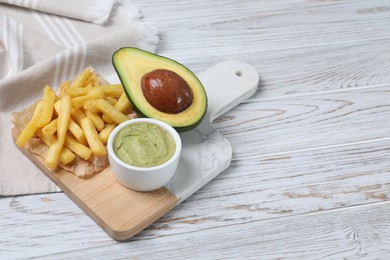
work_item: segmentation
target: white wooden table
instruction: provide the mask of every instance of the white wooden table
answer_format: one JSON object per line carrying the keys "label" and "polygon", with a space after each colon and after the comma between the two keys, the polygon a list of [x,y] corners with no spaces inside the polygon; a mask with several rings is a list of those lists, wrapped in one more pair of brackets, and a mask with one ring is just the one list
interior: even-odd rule
{"label": "white wooden table", "polygon": [[155,22],[160,29],[161,40],[157,52],[180,61],[198,73],[223,60],[238,59],[253,65],[258,71],[261,79],[257,92],[252,98],[216,120],[215,126],[232,143],[233,159],[229,168],[172,211],[127,243],[115,242],[63,193],[0,198],[0,259],[35,257],[41,259],[116,258],[175,259],[182,258],[215,259],[281,258],[334,259],[346,258],[390,259],[390,1],[384,0],[303,1],[299,0],[279,1],[176,1],[136,0],[147,22]]}

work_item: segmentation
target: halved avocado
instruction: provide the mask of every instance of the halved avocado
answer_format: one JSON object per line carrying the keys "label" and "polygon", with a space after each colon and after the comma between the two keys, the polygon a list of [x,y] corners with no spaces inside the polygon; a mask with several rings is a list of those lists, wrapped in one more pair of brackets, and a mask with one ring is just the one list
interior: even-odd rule
{"label": "halved avocado", "polygon": [[112,59],[113,65],[121,81],[127,95],[137,112],[143,116],[160,120],[166,122],[180,132],[191,130],[200,124],[205,115],[207,107],[207,98],[205,90],[198,78],[187,68],[181,64],[171,59],[148,52],[140,49],[129,47],[125,47],[116,51],[113,55]]}

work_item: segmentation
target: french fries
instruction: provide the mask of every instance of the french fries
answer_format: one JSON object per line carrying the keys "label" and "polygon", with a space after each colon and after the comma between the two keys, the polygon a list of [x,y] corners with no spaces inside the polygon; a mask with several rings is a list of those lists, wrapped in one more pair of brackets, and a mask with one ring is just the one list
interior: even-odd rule
{"label": "french fries", "polygon": [[47,125],[51,120],[53,112],[53,108],[55,99],[55,94],[51,87],[47,85],[46,85],[43,90],[43,104],[42,111],[38,120],[36,123],[37,128],[38,127],[43,127]]}
{"label": "french fries", "polygon": [[107,144],[108,138],[109,136],[116,126],[116,124],[106,124],[104,129],[99,133],[99,136],[101,140],[104,143],[102,144]]}
{"label": "french fries", "polygon": [[106,97],[105,100],[107,100],[111,105],[115,106],[118,100],[116,98],[112,97]]}
{"label": "french fries", "polygon": [[114,122],[118,124],[123,123],[123,122],[128,120],[129,119],[127,116],[120,112],[113,106],[107,101],[103,99],[99,99],[95,100],[90,100],[86,103],[84,107],[86,110],[90,110],[92,112],[101,112],[107,117]]}
{"label": "french fries", "polygon": [[64,88],[64,92],[73,98],[76,97],[88,95],[91,91],[96,91],[94,90],[98,89],[103,91],[105,96],[108,97],[120,97],[123,92],[124,94],[124,91],[121,84],[117,84],[115,85],[101,86],[91,87],[91,85],[86,87],[76,87]]}
{"label": "french fries", "polygon": [[75,137],[78,142],[86,146],[87,142],[85,135],[80,126],[71,119],[70,119],[68,127],[69,132]]}
{"label": "french fries", "polygon": [[16,141],[16,144],[20,146],[24,146],[31,137],[35,135],[36,131],[41,127],[45,126],[50,121],[53,111],[53,105],[55,97],[54,93],[49,86],[45,86],[43,92],[43,96],[44,96],[43,100],[38,102],[35,109],[34,113],[30,121],[23,130]]}
{"label": "french fries", "polygon": [[71,151],[78,155],[85,160],[87,160],[91,157],[92,153],[90,149],[86,146],[80,143],[76,140],[70,136],[66,136],[64,143],[64,146],[70,150]]}
{"label": "french fries", "polygon": [[20,134],[16,141],[17,146],[23,147],[32,136],[37,136],[48,148],[44,161],[48,168],[54,168],[61,164],[69,164],[76,161],[76,157],[89,161],[93,155],[101,157],[107,154],[106,147],[107,141],[110,134],[117,125],[125,121],[130,119],[129,114],[134,115],[131,105],[124,92],[121,84],[111,85],[101,85],[97,76],[91,69],[87,68],[75,78],[73,82],[69,81],[65,81],[58,87],[58,97],[50,86],[43,87],[43,99],[37,102],[33,115]]}
{"label": "french fries", "polygon": [[43,127],[41,131],[42,131],[42,134],[48,137],[52,136],[57,131],[58,118],[57,118],[53,120],[48,124],[44,127]]}
{"label": "french fries", "polygon": [[[68,129],[73,136],[82,144],[87,144],[86,138],[84,134],[84,133],[79,125],[80,124],[75,123],[73,119],[71,117],[69,121]],[[55,111],[56,109],[57,115],[60,111],[59,102],[57,101],[54,105]],[[73,108],[72,111],[73,113]]]}
{"label": "french fries", "polygon": [[72,106],[71,100],[69,96],[66,95],[60,99],[60,110],[58,115],[57,132],[57,141],[50,145],[45,160],[46,165],[50,168],[54,168],[58,165],[58,161],[60,153],[64,143],[67,132],[69,122],[71,114]]}
{"label": "french fries", "polygon": [[87,68],[77,77],[76,78],[71,86],[72,88],[76,88],[85,86],[85,82],[87,82],[88,78],[91,77],[92,73],[90,69],[88,68]]}
{"label": "french fries", "polygon": [[79,108],[83,106],[88,100],[93,100],[103,98],[105,97],[105,93],[103,89],[99,88],[96,88],[87,93],[87,95],[83,96],[79,96],[72,99],[72,106],[75,108]]}
{"label": "french fries", "polygon": [[127,96],[126,93],[122,93],[120,97],[114,106],[119,112],[124,113],[131,105]]}
{"label": "french fries", "polygon": [[81,120],[86,117],[86,116],[82,110],[80,109],[72,109],[72,118],[76,121],[78,125],[81,125]]}
{"label": "french fries", "polygon": [[[68,149],[64,147],[63,147],[60,153],[59,159],[62,163],[67,164],[71,162],[75,159],[75,154],[73,153]],[[48,136],[47,136],[44,134],[43,134],[41,129],[40,128],[37,132],[38,135],[41,140],[49,147],[54,144],[57,140],[57,139],[54,135]]]}
{"label": "french fries", "polygon": [[98,156],[102,156],[106,154],[106,150],[103,144],[100,139],[99,135],[91,119],[87,117],[86,117],[81,120],[81,126],[86,136],[88,144],[92,152]]}
{"label": "french fries", "polygon": [[70,81],[63,81],[65,82],[61,83],[60,88],[60,97],[64,96],[66,93],[66,88],[67,90],[70,86]]}
{"label": "french fries", "polygon": [[105,122],[103,120],[97,113],[93,113],[93,112],[86,110],[88,111],[85,111],[86,116],[90,118],[94,124],[95,127],[99,132],[102,131],[105,126]]}
{"label": "french fries", "polygon": [[118,98],[124,92],[123,88],[121,84],[115,84],[117,85],[101,86],[99,88],[103,89],[104,92],[107,97],[114,97]]}
{"label": "french fries", "polygon": [[38,129],[37,123],[39,119],[43,106],[43,102],[39,101],[36,105],[34,112],[32,116],[32,117],[23,130],[20,134],[16,141],[16,144],[21,147],[25,145],[29,139],[33,136]]}

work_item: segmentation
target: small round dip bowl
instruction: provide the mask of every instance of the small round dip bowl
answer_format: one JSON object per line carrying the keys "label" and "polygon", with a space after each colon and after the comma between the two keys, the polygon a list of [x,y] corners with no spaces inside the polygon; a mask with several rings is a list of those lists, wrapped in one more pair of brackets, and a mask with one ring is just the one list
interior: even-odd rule
{"label": "small round dip bowl", "polygon": [[[150,191],[158,189],[167,184],[174,175],[177,168],[180,156],[182,145],[180,136],[173,127],[159,120],[147,118],[139,118],[135,119],[132,119],[122,123],[115,128],[110,135],[108,141],[107,146],[109,162],[112,170],[118,181],[124,186],[130,189],[138,191]],[[169,160],[156,166],[144,167],[134,166],[123,161],[118,157],[114,150],[114,140],[120,130],[127,126],[141,122],[154,124],[160,127],[168,133],[172,138],[175,144],[175,151]]]}

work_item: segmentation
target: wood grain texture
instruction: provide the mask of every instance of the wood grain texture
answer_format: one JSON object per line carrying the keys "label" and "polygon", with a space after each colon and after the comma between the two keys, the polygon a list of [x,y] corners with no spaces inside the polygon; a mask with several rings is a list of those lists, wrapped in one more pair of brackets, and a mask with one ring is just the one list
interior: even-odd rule
{"label": "wood grain texture", "polygon": [[[154,240],[144,241],[136,241],[128,245],[102,246],[93,253],[87,253],[78,251],[61,255],[61,257],[69,257],[79,254],[83,257],[91,257],[97,254],[103,259],[112,256],[106,249],[113,249],[120,250],[123,255],[131,255],[135,258],[158,259],[157,255],[164,255],[177,259],[211,258],[216,259],[359,259],[363,258],[370,259],[385,259],[390,253],[390,230],[389,203],[383,203],[357,208],[351,208],[347,210],[335,210],[319,214],[313,214],[288,218],[284,218],[262,222],[253,222],[246,224],[206,230],[202,230],[189,234],[178,234],[157,245]],[[153,255],[148,252],[155,251]],[[210,257],[212,251],[214,257]]]}
{"label": "wood grain texture", "polygon": [[[50,179],[59,187],[109,235],[116,240],[122,241],[127,240],[148,226],[167,212],[176,206],[178,199],[175,195],[165,188],[158,189],[152,192],[139,192],[128,189],[121,185],[117,180],[109,167],[89,179],[82,179],[71,173],[59,168],[51,170],[45,166],[43,158],[32,153],[28,150],[24,148],[18,149]],[[15,127],[12,132],[15,141],[20,133]]]}
{"label": "wood grain texture", "polygon": [[[129,243],[117,243],[109,239],[103,234],[90,227],[88,221],[93,222],[83,214],[78,214],[68,210],[59,210],[61,206],[68,208],[67,203],[56,200],[59,194],[54,194],[51,201],[41,195],[1,200],[11,200],[13,207],[18,210],[18,214],[14,214],[13,219],[23,218],[22,214],[29,214],[31,219],[46,219],[48,225],[44,226],[37,237],[38,231],[26,223],[25,232],[31,234],[27,237],[13,233],[9,238],[0,237],[3,248],[2,253],[10,259],[28,257],[35,257],[41,259],[83,259],[87,258],[102,259],[112,258],[119,259],[159,259],[162,255],[170,258],[181,259],[205,258],[212,259],[273,259],[277,258],[282,259],[300,258],[307,259],[320,259],[329,258],[333,259],[348,258],[359,259],[363,257],[374,259],[385,259],[389,253],[389,215],[389,202],[372,204],[363,206],[281,218],[264,221],[253,221],[238,225],[227,225],[223,227],[197,230],[192,232],[145,239],[140,238]],[[80,230],[75,230],[71,234],[66,227],[55,225],[54,216],[47,212],[47,206],[53,206],[53,212],[70,224],[73,220]],[[26,207],[17,203],[25,204],[29,198],[31,206]],[[39,200],[43,206],[37,207]],[[83,232],[86,228],[92,232]],[[16,237],[21,243],[15,243]],[[11,229],[12,224],[6,227]],[[75,206],[75,211],[80,210]],[[46,241],[43,246],[41,241]],[[78,240],[85,243],[77,243]]]}
{"label": "wood grain texture", "polygon": [[260,74],[262,82],[256,95],[251,98],[254,102],[282,97],[289,97],[294,98],[301,95],[316,94],[352,88],[358,89],[372,86],[389,85],[390,81],[390,39],[382,39],[360,42],[344,43],[310,47],[295,49],[289,49],[281,50],[276,52],[270,51],[261,52],[256,55],[246,55],[249,63],[254,64],[258,70]]}
{"label": "wood grain texture", "polygon": [[[390,36],[390,32],[386,32],[389,18],[389,2],[378,0],[368,2],[363,0],[357,1],[350,0],[344,1],[288,1],[279,0],[258,2],[254,1],[215,1],[211,3],[204,1],[186,1],[174,6],[165,2],[155,1],[139,3],[142,12],[148,20],[160,21],[162,25],[162,37],[167,36],[174,44],[169,44],[160,45],[160,52],[173,54],[182,57],[194,56],[193,50],[201,54],[205,51],[214,56],[223,55],[244,49],[251,52],[258,50],[269,51],[320,45],[335,44],[342,42],[360,41],[364,39],[383,38]],[[165,14],[172,12],[172,8],[175,8],[175,20]],[[181,45],[186,46],[187,50],[183,48],[176,48]],[[241,41],[236,41],[239,36]],[[183,39],[183,35],[189,36]]]}
{"label": "wood grain texture", "polygon": [[[213,4],[202,1],[187,1],[183,4],[171,5],[157,1],[140,3],[140,7],[146,21],[160,21],[161,36],[162,40],[158,50],[161,54],[176,58],[195,71],[200,72],[222,60],[229,58],[242,60],[251,64],[259,71],[261,82],[259,92],[251,99],[264,99],[286,95],[292,95],[363,86],[369,86],[390,83],[390,38],[387,28],[390,17],[390,4],[385,1],[307,1],[296,1],[228,1],[221,4],[214,0]],[[169,12],[174,7],[177,15],[173,21],[164,12]],[[156,13],[154,7],[160,11]],[[187,17],[194,17],[188,21]],[[150,8],[151,3],[154,8]]]}
{"label": "wood grain texture", "polygon": [[[250,223],[280,219],[312,213],[325,212],[332,210],[389,201],[390,195],[390,182],[388,176],[390,169],[390,140],[302,152],[293,152],[289,154],[268,156],[233,161],[230,168],[162,218],[133,238],[131,242],[138,241],[151,240],[158,250],[159,243],[165,243],[178,236],[192,236],[198,232],[208,232],[221,227],[229,234],[229,227],[244,225]],[[70,253],[76,251],[81,255],[89,250],[94,251],[97,245],[115,245],[83,212],[74,205],[63,194],[42,195],[15,197],[0,200],[0,208],[4,209],[0,223],[3,228],[0,243],[11,244],[15,255],[28,255],[41,256],[53,251]],[[27,228],[28,237],[14,232],[16,226]],[[203,236],[204,244],[214,243],[211,239]],[[33,245],[37,245],[33,251],[29,251]],[[137,252],[125,254],[130,257]],[[43,238],[50,237],[52,241]],[[126,246],[131,248],[133,243]],[[222,235],[217,241],[221,241]],[[232,248],[232,252],[237,252]]]}
{"label": "wood grain texture", "polygon": [[41,259],[64,258],[110,258],[241,259],[385,259],[389,259],[389,229],[390,117],[389,113],[390,69],[390,3],[384,0],[292,1],[176,1],[136,0],[137,4],[144,16],[144,22],[155,22],[159,28],[161,40],[157,52],[178,60],[196,72],[200,72],[225,59],[237,59],[251,64],[258,70],[262,81],[254,98],[218,119],[214,125],[233,145],[233,158],[231,167],[176,208],[136,236],[128,243],[117,243],[108,238],[105,233],[63,194],[46,194],[0,199],[1,216],[0,253],[11,258],[34,256]]}
{"label": "wood grain texture", "polygon": [[267,100],[242,104],[232,111],[219,118],[214,126],[231,142],[233,149],[233,158],[252,157],[250,156],[285,152],[293,150],[312,149],[317,147],[338,145],[367,140],[389,137],[390,129],[390,84],[389,86],[321,94]]}

